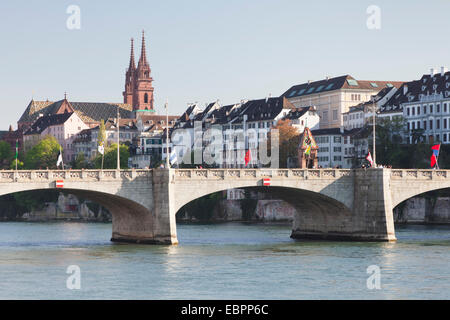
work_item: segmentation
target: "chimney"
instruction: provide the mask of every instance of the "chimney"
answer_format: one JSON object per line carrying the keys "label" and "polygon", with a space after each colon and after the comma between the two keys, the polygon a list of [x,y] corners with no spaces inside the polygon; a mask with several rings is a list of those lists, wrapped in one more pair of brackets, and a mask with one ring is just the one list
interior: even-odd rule
{"label": "chimney", "polygon": [[404,84],[403,89],[403,95],[406,95],[408,91],[408,87],[407,84]]}
{"label": "chimney", "polygon": [[447,68],[443,66],[441,66],[441,76],[445,76],[443,75],[447,72]]}
{"label": "chimney", "polygon": [[308,84],[310,84],[312,81],[313,80],[308,80]]}
{"label": "chimney", "polygon": [[329,76],[326,76],[326,77],[327,82],[330,78]]}
{"label": "chimney", "polygon": [[430,76],[433,77],[434,75],[435,70],[436,69],[432,68],[430,70]]}

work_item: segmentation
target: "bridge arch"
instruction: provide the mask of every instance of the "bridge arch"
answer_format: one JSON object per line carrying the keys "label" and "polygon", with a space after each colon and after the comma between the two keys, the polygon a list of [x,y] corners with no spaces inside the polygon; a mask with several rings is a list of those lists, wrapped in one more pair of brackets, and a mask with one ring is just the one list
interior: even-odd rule
{"label": "bridge arch", "polygon": [[[269,187],[263,186],[263,177],[256,176],[260,171],[248,169],[226,170],[221,170],[209,170],[210,178],[203,176],[201,170],[178,170],[172,179],[173,183],[174,204],[173,209],[174,213],[178,212],[183,206],[194,200],[213,193],[230,189],[247,189],[258,190],[272,193],[279,199],[286,201],[293,206],[296,212],[294,217],[292,238],[337,238],[348,230],[352,219],[353,199],[353,181],[348,170],[340,172],[336,170],[322,171],[289,170],[275,169],[262,173],[271,177],[271,183]],[[311,177],[299,176],[288,177],[288,173],[299,174],[309,173]],[[325,174],[322,179],[319,174]]]}
{"label": "bridge arch", "polygon": [[[340,231],[351,219],[352,214],[351,209],[341,202],[328,196],[324,195],[320,193],[297,188],[281,186],[274,186],[268,187],[249,185],[242,185],[238,189],[245,189],[258,192],[269,193],[277,199],[282,200],[290,204],[295,210],[292,225],[292,230],[294,230],[292,237],[296,238],[295,231],[301,231],[301,238],[317,237],[317,232],[312,232],[312,229],[320,228],[324,234],[327,234]],[[218,190],[218,187],[216,191],[191,192],[188,197],[184,198],[183,202],[178,201],[176,213],[183,209],[184,206],[197,199],[218,192],[226,191],[227,189]]]}
{"label": "bridge arch", "polygon": [[446,170],[419,170],[415,169],[407,170],[396,169],[391,171],[391,178],[390,183],[392,204],[392,208],[394,208],[403,202],[409,199],[431,191],[433,191],[450,188],[450,171]]}
{"label": "bridge arch", "polygon": [[[8,171],[0,172],[0,196],[17,192],[23,192],[37,190],[57,190],[94,201],[108,209],[112,216],[112,241],[150,242],[154,242],[156,224],[152,187],[152,172],[148,170],[135,171],[99,170],[35,171],[23,171],[14,172]],[[56,187],[56,181],[61,181],[63,185],[62,189]]]}

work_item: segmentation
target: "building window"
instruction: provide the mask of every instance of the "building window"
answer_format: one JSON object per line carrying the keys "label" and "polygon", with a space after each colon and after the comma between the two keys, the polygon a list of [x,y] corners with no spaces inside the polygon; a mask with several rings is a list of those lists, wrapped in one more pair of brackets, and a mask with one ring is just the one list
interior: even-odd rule
{"label": "building window", "polygon": [[415,107],[410,108],[412,109],[412,116],[416,115],[415,114]]}
{"label": "building window", "polygon": [[417,109],[417,115],[420,115],[420,106],[418,106]]}
{"label": "building window", "polygon": [[436,129],[440,129],[440,120],[438,119],[436,119]]}
{"label": "building window", "polygon": [[444,110],[443,112],[446,113],[447,111],[447,105],[445,102],[443,106]]}
{"label": "building window", "polygon": [[427,107],[425,104],[423,107],[423,113],[426,114],[427,112]]}
{"label": "building window", "polygon": [[430,107],[430,113],[433,113],[433,105],[428,106]]}
{"label": "building window", "polygon": [[436,112],[439,113],[440,111],[440,104],[436,104]]}
{"label": "building window", "polygon": [[447,135],[445,132],[443,135],[443,141],[446,142],[447,142]]}
{"label": "building window", "polygon": [[410,109],[408,108],[406,109],[407,113],[407,116],[410,116]]}
{"label": "building window", "polygon": [[431,131],[433,128],[433,120],[429,120],[430,128]]}
{"label": "building window", "polygon": [[417,129],[420,129],[420,121],[417,121]]}
{"label": "building window", "polygon": [[426,120],[424,121],[423,122],[423,129],[426,130],[427,128],[427,124]]}
{"label": "building window", "polygon": [[333,120],[337,120],[338,116],[338,114],[337,110],[333,110]]}
{"label": "building window", "polygon": [[339,136],[334,136],[334,143],[341,143],[341,137]]}
{"label": "building window", "polygon": [[410,128],[410,123],[408,121],[407,125],[407,129],[409,132]]}
{"label": "building window", "polygon": [[447,118],[443,119],[443,128],[446,129],[447,129],[447,119],[445,119]]}
{"label": "building window", "polygon": [[323,111],[322,118],[323,116],[323,121],[326,122],[328,122],[328,111]]}

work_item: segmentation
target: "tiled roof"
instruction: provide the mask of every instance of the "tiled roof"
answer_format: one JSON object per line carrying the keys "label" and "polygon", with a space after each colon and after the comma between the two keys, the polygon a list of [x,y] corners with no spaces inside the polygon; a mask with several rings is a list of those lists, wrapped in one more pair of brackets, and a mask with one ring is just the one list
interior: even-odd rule
{"label": "tiled roof", "polygon": [[282,118],[285,119],[292,120],[297,119],[304,115],[307,111],[315,111],[315,108],[310,106],[306,107],[304,107],[292,109],[287,115]]}
{"label": "tiled roof", "polygon": [[291,98],[301,96],[306,96],[306,95],[319,93],[341,89],[375,90],[380,90],[387,87],[400,87],[403,82],[395,81],[383,81],[361,80],[357,80],[349,75],[339,76],[340,77],[329,78],[317,81],[305,83],[293,86],[285,92],[282,96],[287,98]]}
{"label": "tiled roof", "polygon": [[282,109],[295,109],[295,106],[283,97],[273,97],[275,98],[270,98],[255,100],[251,100],[245,103],[242,107],[243,110],[239,116],[241,119],[243,115],[247,115],[247,121],[252,122],[250,121],[272,120],[279,115]]}
{"label": "tiled roof", "polygon": [[49,126],[60,125],[66,122],[73,114],[74,113],[61,113],[63,114],[58,114],[46,115],[39,118],[35,121],[32,125],[24,134],[25,135],[38,134],[42,133],[45,129],[49,127]]}
{"label": "tiled roof", "polygon": [[432,76],[428,74],[423,75],[420,80],[416,80],[404,83],[399,89],[387,102],[381,109],[381,112],[385,113],[394,112],[402,112],[402,104],[410,102],[418,102],[427,97],[434,94],[442,95],[443,98],[450,98],[450,71],[448,71],[443,74],[437,73]]}
{"label": "tiled roof", "polygon": [[[117,115],[117,107],[119,107],[120,117],[123,118],[131,118],[132,106],[128,104],[118,103],[103,103],[81,102],[69,102],[72,107],[79,117],[86,123],[98,122],[104,119],[115,118]],[[18,122],[21,123],[26,122],[33,123],[38,118],[40,114],[46,115],[55,114],[60,107],[64,100],[56,101],[58,102],[42,101],[36,101],[32,100],[22,115]]]}
{"label": "tiled roof", "polygon": [[364,126],[363,128],[357,128],[351,129],[349,130],[345,129],[341,131],[341,128],[328,128],[322,129],[310,130],[313,135],[313,136],[332,135],[352,135],[352,136],[361,132],[365,130]]}

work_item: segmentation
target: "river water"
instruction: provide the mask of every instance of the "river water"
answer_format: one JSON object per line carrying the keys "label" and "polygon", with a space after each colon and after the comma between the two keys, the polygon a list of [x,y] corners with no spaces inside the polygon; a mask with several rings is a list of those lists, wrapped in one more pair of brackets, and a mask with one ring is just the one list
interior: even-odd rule
{"label": "river water", "polygon": [[[178,236],[180,244],[176,246],[163,246],[116,244],[110,242],[111,225],[68,222],[46,223],[2,222],[0,226],[0,299],[450,299],[450,226],[396,226],[398,242],[393,243],[328,242],[322,241],[296,241],[289,238],[291,226],[233,223],[206,225],[178,225]],[[68,289],[66,283],[71,274],[65,273],[70,265],[78,265],[80,272],[80,289]],[[367,274],[367,268],[373,264],[380,268],[380,289],[368,289],[367,280],[372,274]]]}

